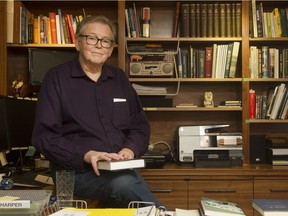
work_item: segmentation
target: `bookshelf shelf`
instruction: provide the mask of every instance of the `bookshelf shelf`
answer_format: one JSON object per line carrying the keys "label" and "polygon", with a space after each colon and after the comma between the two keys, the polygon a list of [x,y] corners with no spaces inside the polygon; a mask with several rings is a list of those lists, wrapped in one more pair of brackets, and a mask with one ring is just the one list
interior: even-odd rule
{"label": "bookshelf shelf", "polygon": [[249,119],[249,121],[248,119],[249,123],[258,124],[263,124],[261,123],[266,124],[276,124],[274,123],[280,124],[284,124],[282,123],[287,124],[288,122],[288,120],[277,120],[261,119]]}
{"label": "bookshelf shelf", "polygon": [[241,82],[242,80],[242,78],[130,78],[128,79],[132,82],[179,82],[177,81],[184,82]]}
{"label": "bookshelf shelf", "polygon": [[177,112],[181,112],[185,111],[189,112],[193,111],[198,112],[217,112],[226,111],[224,112],[230,111],[234,112],[235,111],[242,111],[242,109],[241,107],[231,108],[219,108],[215,107],[211,108],[199,107],[180,107],[182,108],[174,107],[145,107],[144,110],[147,111],[160,111]]}

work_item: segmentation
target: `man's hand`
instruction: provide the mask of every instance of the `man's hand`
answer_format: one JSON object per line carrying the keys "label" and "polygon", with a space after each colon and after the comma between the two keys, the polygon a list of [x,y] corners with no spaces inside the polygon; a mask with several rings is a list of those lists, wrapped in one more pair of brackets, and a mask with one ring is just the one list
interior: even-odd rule
{"label": "man's hand", "polygon": [[123,159],[134,159],[135,156],[133,151],[127,148],[124,148],[118,152],[119,155],[123,157],[125,158]]}
{"label": "man's hand", "polygon": [[125,158],[122,154],[112,153],[102,152],[92,151],[92,150],[88,152],[84,155],[84,161],[87,163],[92,165],[93,169],[97,176],[101,175],[98,169],[98,164],[97,164],[99,160],[104,160],[108,161],[115,160],[124,160]]}

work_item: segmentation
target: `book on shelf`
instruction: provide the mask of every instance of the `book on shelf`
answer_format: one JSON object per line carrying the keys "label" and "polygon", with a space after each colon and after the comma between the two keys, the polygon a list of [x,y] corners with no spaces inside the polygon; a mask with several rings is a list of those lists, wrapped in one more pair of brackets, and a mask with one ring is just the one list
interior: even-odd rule
{"label": "book on shelf", "polygon": [[151,15],[151,11],[150,7],[142,7],[141,9],[141,13],[142,29],[142,37],[144,37],[149,38],[150,36],[150,23]]}
{"label": "book on shelf", "polygon": [[200,32],[200,37],[207,37],[207,27],[208,29],[207,24],[207,4],[205,3],[201,3],[200,6],[200,21],[201,25]]}
{"label": "book on shelf", "polygon": [[189,30],[190,34],[189,32],[190,37],[196,37],[196,4],[194,3],[190,3],[190,14],[189,18],[190,17],[189,23],[190,27],[189,25]]}
{"label": "book on shelf", "polygon": [[103,161],[98,161],[98,169],[101,170],[112,170],[110,171],[119,170],[127,169],[140,168],[144,168],[145,166],[145,160],[143,159],[132,159],[130,160],[121,160]]}
{"label": "book on shelf", "polygon": [[243,215],[245,216],[244,212],[242,210],[237,203],[230,202],[221,200],[218,200],[206,198],[202,198],[200,204],[200,208],[202,212],[203,210],[204,215],[222,216]]}
{"label": "book on shelf", "polygon": [[255,90],[251,89],[249,91],[249,117],[252,119],[256,117],[256,95]]}
{"label": "book on shelf", "polygon": [[177,37],[178,35],[179,24],[180,20],[179,22],[180,10],[180,4],[182,4],[178,1],[177,1],[175,6],[174,17],[173,24],[173,28],[172,37]]}
{"label": "book on shelf", "polygon": [[190,20],[189,15],[189,11],[190,11],[189,7],[189,3],[181,3],[180,10],[181,8],[180,17],[181,22],[180,25],[180,31],[181,29],[180,33],[181,37],[189,37],[189,25],[190,27],[189,20]]}
{"label": "book on shelf", "polygon": [[253,199],[252,202],[252,207],[259,213],[263,216],[287,216],[288,214],[288,200],[276,199]]}

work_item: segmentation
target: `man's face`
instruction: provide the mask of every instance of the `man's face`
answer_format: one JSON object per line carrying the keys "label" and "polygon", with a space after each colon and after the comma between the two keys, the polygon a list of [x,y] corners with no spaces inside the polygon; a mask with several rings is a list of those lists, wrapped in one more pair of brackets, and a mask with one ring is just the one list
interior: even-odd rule
{"label": "man's face", "polygon": [[[107,25],[100,23],[88,23],[82,30],[82,34],[80,34],[84,36],[79,37],[76,41],[76,48],[79,52],[79,56],[81,57],[84,62],[88,62],[94,64],[103,64],[111,54],[113,50],[114,46],[114,44],[110,47],[102,47],[108,44],[107,43],[107,42],[112,41],[112,32],[108,25]],[[96,45],[90,45],[94,43]]]}

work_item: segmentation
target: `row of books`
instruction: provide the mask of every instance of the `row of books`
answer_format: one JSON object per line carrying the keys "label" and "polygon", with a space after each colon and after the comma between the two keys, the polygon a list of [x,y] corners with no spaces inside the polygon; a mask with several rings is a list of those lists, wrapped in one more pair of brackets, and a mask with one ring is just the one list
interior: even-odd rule
{"label": "row of books", "polygon": [[232,42],[234,43],[222,44],[213,44],[213,46],[202,48],[204,49],[199,49],[192,46],[188,48],[179,48],[179,51],[177,55],[177,61],[178,77],[181,78],[234,78],[236,75],[236,71],[239,52],[240,42]]}
{"label": "row of books", "polygon": [[[219,2],[204,3],[182,2],[179,8],[180,3],[176,4],[176,10],[181,10],[175,13],[175,18],[175,19],[179,18],[180,22],[180,36],[183,37],[241,37],[241,19],[242,15],[241,3],[217,3]],[[177,30],[178,29],[173,29],[173,37],[177,37]],[[178,25],[174,25],[174,28],[178,28]],[[176,15],[178,13],[180,13],[180,17]]]}
{"label": "row of books", "polygon": [[250,118],[263,119],[283,119],[281,120],[287,119],[288,107],[288,90],[287,86],[283,83],[280,84],[275,87],[268,88],[270,89],[265,93],[256,93],[256,91],[252,89],[249,91],[250,109]]}
{"label": "row of books", "polygon": [[251,46],[250,48],[249,67],[251,78],[287,78],[288,76],[288,49],[286,48],[278,48],[266,46],[257,47],[255,46]]}
{"label": "row of books", "polygon": [[13,14],[16,16],[7,16],[7,24],[14,26],[7,33],[7,43],[20,43],[25,44],[29,43],[44,44],[70,44],[75,42],[75,37],[74,35],[78,24],[80,23],[84,16],[83,15],[63,14],[60,8],[56,12],[52,11],[47,14],[43,14],[35,15],[22,5],[20,1],[13,1]]}
{"label": "row of books", "polygon": [[277,7],[269,11],[264,11],[263,8],[263,4],[262,2],[257,4],[256,0],[252,0],[250,6],[250,10],[252,14],[252,16],[250,16],[250,33],[251,37],[287,37],[288,35],[288,7],[281,7],[279,8]]}
{"label": "row of books", "polygon": [[139,13],[138,15],[137,11],[135,3],[133,3],[133,7],[130,7],[125,9],[125,13],[126,25],[127,35],[129,38],[134,37],[150,37],[150,21],[151,11],[150,7],[141,7],[140,15]]}

